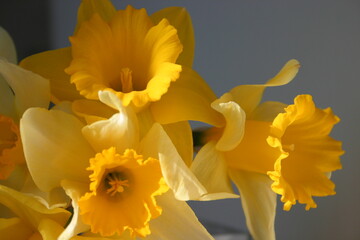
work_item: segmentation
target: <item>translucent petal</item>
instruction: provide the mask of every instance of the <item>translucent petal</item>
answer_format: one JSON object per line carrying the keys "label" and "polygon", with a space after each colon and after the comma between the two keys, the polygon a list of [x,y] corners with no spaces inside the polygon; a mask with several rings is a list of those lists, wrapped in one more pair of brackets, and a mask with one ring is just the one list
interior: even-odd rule
{"label": "translucent petal", "polygon": [[81,130],[83,125],[78,119],[73,116],[58,110],[48,110],[37,108],[32,108],[25,112],[21,121],[21,134],[23,142],[24,150],[29,170],[39,188],[44,191],[48,191],[55,187],[60,186],[60,181],[64,179],[83,181],[88,181],[88,175],[86,168],[88,165],[89,158],[93,156],[94,152],[82,135]]}
{"label": "translucent petal", "polygon": [[257,173],[253,173],[245,171],[232,170],[230,169],[229,171],[231,178],[234,182],[239,190],[243,209],[245,214],[247,226],[251,234],[254,239],[260,239],[275,240],[275,233],[274,224],[276,212],[276,195],[270,187],[272,182],[267,175]]}
{"label": "translucent petal", "polygon": [[191,167],[192,171],[198,179],[204,186],[210,195],[213,194],[219,194],[224,198],[234,198],[238,197],[233,191],[230,180],[228,176],[228,170],[227,165],[223,156],[221,152],[217,151],[215,147],[216,143],[214,141],[210,141],[204,146],[201,149],[197,154]]}
{"label": "translucent petal", "polygon": [[214,239],[201,224],[194,213],[191,209],[186,203],[187,202],[177,201],[171,191],[169,192],[158,197],[158,204],[162,207],[163,211],[161,216],[155,219],[150,222],[150,228],[152,232],[146,239],[151,240],[161,240],[165,239],[180,240],[189,239],[193,240],[197,240]]}
{"label": "translucent petal", "polygon": [[27,108],[32,107],[43,107],[48,108],[50,100],[50,96],[49,81],[38,75],[17,66],[6,61],[0,59],[0,73],[4,78],[7,82],[13,91],[15,96],[15,106],[19,119]]}
{"label": "translucent petal", "polygon": [[72,58],[71,53],[71,48],[63,48],[49,51],[36,54],[26,58],[20,62],[20,66],[35,73],[36,73],[50,81],[51,97],[52,102],[57,103],[66,100],[71,101],[83,98],[77,91],[74,85],[70,83],[70,77],[64,72],[65,68],[69,66]]}
{"label": "translucent petal", "polygon": [[140,152],[146,157],[152,157],[160,160],[163,175],[166,182],[173,191],[177,199],[182,200],[194,200],[199,199],[202,195],[206,194],[206,190],[200,183],[181,158],[172,142],[160,124],[154,124],[150,131],[140,143]]}

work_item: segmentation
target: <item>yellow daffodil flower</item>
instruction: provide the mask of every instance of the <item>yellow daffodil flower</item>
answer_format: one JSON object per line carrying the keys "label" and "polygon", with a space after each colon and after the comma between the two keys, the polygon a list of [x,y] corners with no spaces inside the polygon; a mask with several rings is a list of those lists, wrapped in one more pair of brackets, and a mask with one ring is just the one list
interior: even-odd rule
{"label": "yellow daffodil flower", "polygon": [[[299,63],[295,60],[290,60],[278,74],[264,85],[239,86],[233,89],[212,104],[213,108],[223,113],[228,122],[225,128],[213,128],[205,133],[205,138],[208,142],[200,151],[194,161],[192,168],[195,174],[209,191],[231,191],[229,183],[231,178],[239,190],[249,230],[255,239],[275,239],[274,225],[276,202],[276,193],[282,195],[281,199],[284,203],[284,209],[288,211],[295,202],[306,204],[306,210],[316,206],[312,196],[326,196],[334,194],[334,185],[329,178],[329,173],[341,168],[339,156],[343,154],[341,143],[328,136],[332,128],[339,120],[329,108],[324,110],[316,108],[311,96],[307,95],[300,95],[295,98],[294,104],[289,106],[276,102],[265,102],[260,104],[262,93],[266,87],[283,85],[291,81],[298,71]],[[239,110],[233,110],[226,106],[235,102],[243,109],[243,117],[235,123],[233,115],[239,115]],[[212,179],[215,173],[221,178]]]}
{"label": "yellow daffodil flower", "polygon": [[166,8],[148,16],[145,9],[135,9],[129,5],[125,10],[116,11],[109,0],[83,0],[78,10],[78,21],[74,36],[70,37],[71,47],[40,53],[29,57],[21,62],[21,66],[50,79],[51,85],[52,101],[57,103],[61,100],[73,100],[82,98],[79,93],[89,99],[97,99],[99,90],[105,90],[113,91],[122,101],[125,106],[131,104],[139,111],[145,108],[150,110],[155,121],[164,124],[190,120],[204,121],[219,127],[222,123],[222,116],[211,109],[209,104],[217,98],[203,79],[191,69],[194,52],[194,35],[190,16],[184,8],[174,7]]}
{"label": "yellow daffodil flower", "polygon": [[[105,236],[133,237],[169,239],[212,239],[199,222],[191,210],[184,201],[192,199],[213,199],[234,196],[229,194],[218,194],[208,195],[205,189],[194,176],[182,160],[173,144],[160,124],[155,124],[143,138],[139,137],[138,122],[132,108],[124,107],[115,93],[107,91],[99,91],[99,100],[118,111],[108,119],[96,121],[91,124],[86,125],[75,116],[59,110],[49,110],[38,108],[29,109],[24,115],[21,121],[21,132],[28,166],[35,182],[41,190],[46,191],[62,186],[73,201],[74,215],[70,223],[59,239],[67,239],[79,233],[93,233]],[[48,171],[42,171],[45,166]]]}

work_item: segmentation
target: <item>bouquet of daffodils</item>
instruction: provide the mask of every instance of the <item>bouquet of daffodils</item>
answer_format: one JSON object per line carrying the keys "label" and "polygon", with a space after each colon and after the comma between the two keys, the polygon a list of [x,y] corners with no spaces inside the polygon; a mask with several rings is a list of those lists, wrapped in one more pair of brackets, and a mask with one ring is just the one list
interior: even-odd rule
{"label": "bouquet of daffodils", "polygon": [[[333,195],[335,186],[330,179],[331,172],[341,169],[340,157],[343,153],[340,142],[329,136],[333,126],[340,121],[330,108],[318,109],[310,95],[298,95],[290,105],[274,101],[261,101],[265,88],[285,85],[294,79],[300,67],[298,60],[289,60],[278,74],[263,84],[236,86],[220,97],[216,96],[204,79],[192,69],[194,54],[194,34],[190,16],[184,8],[169,7],[150,15],[143,9],[136,9],[130,6],[117,11],[109,0],[82,0],[70,47],[43,52],[27,57],[17,64],[12,40],[2,28],[0,34],[0,233],[1,239],[88,240],[112,239],[191,240],[213,239],[187,204],[188,200],[205,201],[237,197],[243,208],[248,229],[254,239],[275,239],[274,225],[277,194],[281,195],[284,210],[289,211],[295,203],[305,204],[306,211],[317,206],[313,197]],[[197,131],[191,129],[189,121],[199,121],[209,126]]]}

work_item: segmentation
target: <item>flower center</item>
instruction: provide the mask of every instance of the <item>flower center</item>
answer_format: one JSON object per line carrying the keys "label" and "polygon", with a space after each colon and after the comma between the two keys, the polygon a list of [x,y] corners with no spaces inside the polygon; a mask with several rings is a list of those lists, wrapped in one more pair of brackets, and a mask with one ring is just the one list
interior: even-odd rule
{"label": "flower center", "polygon": [[110,196],[114,196],[115,194],[124,192],[125,188],[125,187],[129,187],[129,182],[127,179],[123,180],[123,174],[120,172],[111,172],[106,175],[105,180],[106,193],[110,194]]}
{"label": "flower center", "polygon": [[122,86],[122,92],[127,93],[133,91],[132,76],[132,71],[128,68],[122,68],[120,73],[120,77]]}

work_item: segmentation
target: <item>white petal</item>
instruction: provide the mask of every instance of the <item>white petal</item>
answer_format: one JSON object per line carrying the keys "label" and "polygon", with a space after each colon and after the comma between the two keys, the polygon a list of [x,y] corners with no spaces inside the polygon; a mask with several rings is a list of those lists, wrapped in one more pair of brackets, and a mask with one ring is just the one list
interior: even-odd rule
{"label": "white petal", "polygon": [[254,239],[258,239],[275,240],[275,235],[274,225],[276,210],[276,194],[272,191],[271,186],[272,181],[267,175],[243,171],[230,170],[230,176],[237,186],[239,190],[243,209],[245,214],[247,226]]}

